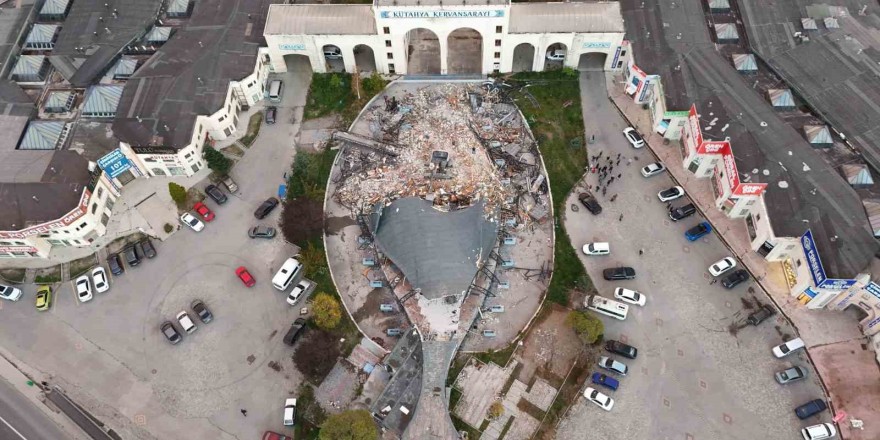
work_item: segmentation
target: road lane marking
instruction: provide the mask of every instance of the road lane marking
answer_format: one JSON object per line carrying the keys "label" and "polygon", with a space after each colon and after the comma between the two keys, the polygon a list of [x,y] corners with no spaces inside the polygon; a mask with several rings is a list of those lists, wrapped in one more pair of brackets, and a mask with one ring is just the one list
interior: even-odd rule
{"label": "road lane marking", "polygon": [[29,440],[25,437],[10,424],[4,419],[0,416],[0,421],[1,421],[10,429],[16,434],[23,440]]}

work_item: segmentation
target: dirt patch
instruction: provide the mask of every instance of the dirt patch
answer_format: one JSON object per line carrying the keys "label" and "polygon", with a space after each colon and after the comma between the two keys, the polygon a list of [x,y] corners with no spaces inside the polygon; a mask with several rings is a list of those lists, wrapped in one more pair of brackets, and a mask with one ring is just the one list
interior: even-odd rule
{"label": "dirt patch", "polygon": [[285,201],[283,210],[281,227],[285,238],[288,242],[300,245],[306,243],[312,238],[321,235],[323,227],[323,208],[321,202],[307,197],[299,197],[299,198]]}
{"label": "dirt patch", "polygon": [[542,377],[565,377],[574,361],[583,349],[583,345],[573,330],[565,323],[569,310],[555,304],[548,304],[541,314],[533,329],[525,340],[523,346],[516,356],[523,365],[517,378],[524,383],[531,383],[533,376],[540,371]]}
{"label": "dirt patch", "polygon": [[[349,226],[357,224],[355,220],[349,217],[328,217],[325,221],[327,235],[336,235],[343,229]],[[344,238],[342,241],[344,242]]]}
{"label": "dirt patch", "polygon": [[370,291],[367,296],[366,300],[362,306],[352,314],[355,321],[359,322],[369,317],[385,315],[390,316],[394,315],[394,313],[385,313],[380,311],[379,306],[383,303],[389,303],[394,304],[394,299],[389,289],[385,288],[377,288]]}
{"label": "dirt patch", "polygon": [[23,282],[25,277],[26,269],[4,269],[0,271],[0,277],[10,283],[14,284],[18,284]]}

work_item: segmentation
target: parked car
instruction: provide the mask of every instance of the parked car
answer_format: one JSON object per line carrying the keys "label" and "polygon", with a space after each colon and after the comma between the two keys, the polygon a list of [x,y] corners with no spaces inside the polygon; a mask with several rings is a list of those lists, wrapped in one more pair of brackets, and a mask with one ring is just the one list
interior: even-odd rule
{"label": "parked car", "polygon": [[52,300],[52,291],[50,286],[46,285],[40,285],[37,290],[35,304],[37,311],[44,311],[48,310],[51,306]]}
{"label": "parked car", "polygon": [[707,222],[702,222],[689,229],[684,233],[688,241],[695,241],[711,233],[712,229],[711,225]]}
{"label": "parked car", "polygon": [[202,202],[198,202],[193,206],[193,210],[203,219],[207,222],[211,222],[215,218],[215,214]]}
{"label": "parked car", "polygon": [[284,426],[294,426],[295,424],[296,408],[297,398],[287,398],[285,402],[283,421]]}
{"label": "parked car", "polygon": [[747,271],[743,269],[740,269],[730,274],[721,280],[721,285],[728,289],[732,289],[742,283],[749,279],[749,275]]}
{"label": "parked car", "polygon": [[191,214],[187,212],[180,217],[181,221],[189,227],[196,232],[201,232],[204,228],[204,224]]}
{"label": "parked car", "polygon": [[262,440],[293,440],[293,438],[291,437],[280,434],[270,431],[265,431],[263,435]]}
{"label": "parked car", "polygon": [[591,387],[587,387],[584,391],[584,397],[606,411],[610,411],[614,404],[614,400],[608,396]]}
{"label": "parked car", "polygon": [[605,356],[601,356],[597,364],[602,368],[619,374],[625,376],[628,371],[628,367],[624,364],[611,358]]}
{"label": "parked car", "polygon": [[232,178],[232,177],[228,175],[222,178],[222,182],[227,189],[230,193],[234,193],[238,191],[238,187],[236,183]]}
{"label": "parked car", "polygon": [[310,281],[303,279],[294,287],[288,296],[287,303],[291,305],[295,305],[299,298],[312,287],[312,283]]}
{"label": "parked car", "polygon": [[283,342],[288,345],[293,346],[300,337],[305,333],[306,325],[306,319],[302,318],[297,318],[293,323],[283,339]]}
{"label": "parked car", "polygon": [[619,381],[614,378],[598,372],[594,372],[591,377],[591,382],[594,384],[601,385],[608,388],[612,390],[617,390],[619,386]]}
{"label": "parked car", "polygon": [[84,303],[90,301],[93,297],[92,290],[88,275],[82,275],[76,279],[75,284],[75,288],[79,301]]}
{"label": "parked car", "polygon": [[262,238],[269,239],[273,238],[276,234],[276,230],[272,227],[262,226],[256,226],[249,229],[248,234],[250,238]]}
{"label": "parked car", "polygon": [[689,203],[680,207],[671,209],[669,213],[670,219],[675,222],[691,216],[696,213],[696,208],[693,203]]}
{"label": "parked car", "polygon": [[772,351],[776,358],[782,358],[788,355],[797,350],[805,348],[804,341],[800,338],[795,338],[777,346],[773,347]]}
{"label": "parked car", "polygon": [[775,377],[776,381],[780,384],[786,384],[800,380],[805,379],[807,375],[807,371],[803,368],[799,366],[795,366],[775,373]]}
{"label": "parked car", "polygon": [[202,301],[198,299],[192,302],[191,307],[194,312],[198,317],[202,323],[207,324],[213,320],[213,316],[210,311]]}
{"label": "parked car", "polygon": [[270,197],[260,205],[254,213],[254,216],[258,219],[262,219],[269,215],[274,208],[279,204],[279,200],[274,197]]}
{"label": "parked car", "polygon": [[244,266],[241,266],[236,269],[235,273],[238,277],[247,287],[251,287],[255,285],[255,279]]}
{"label": "parked car", "polygon": [[113,275],[118,276],[124,273],[124,268],[121,260],[119,254],[110,254],[107,259],[107,262],[111,272]]}
{"label": "parked car", "polygon": [[271,106],[266,108],[266,110],[265,114],[266,118],[265,117],[266,124],[274,124],[276,121],[277,112],[277,108],[273,106]]}
{"label": "parked car", "polygon": [[141,242],[134,242],[133,246],[135,253],[139,260],[143,260],[144,256],[145,255],[143,246]]}
{"label": "parked car", "polygon": [[144,253],[144,257],[151,259],[156,257],[157,253],[149,238],[145,238],[140,242],[142,246]]}
{"label": "parked car", "polygon": [[220,188],[212,184],[205,187],[205,193],[219,205],[221,205],[227,202],[227,197]]}
{"label": "parked car", "polygon": [[645,166],[641,170],[641,174],[646,178],[652,177],[666,170],[666,166],[659,162],[655,162]]}
{"label": "parked car", "polygon": [[659,200],[662,202],[668,202],[679,198],[685,195],[684,189],[680,186],[676,186],[660,191],[657,195]]}
{"label": "parked car", "polygon": [[181,311],[175,316],[178,322],[181,326],[184,331],[188,334],[190,334],[197,330],[197,326],[195,324],[191,319],[186,311]]}
{"label": "parked car", "polygon": [[772,307],[766,304],[764,304],[756,311],[749,314],[746,321],[749,325],[757,326],[765,320],[775,315],[777,311]]}
{"label": "parked car", "polygon": [[594,215],[599,215],[602,211],[602,209],[598,202],[592,194],[588,193],[580,193],[578,197],[579,201],[586,207],[586,209]]}
{"label": "parked car", "polygon": [[141,261],[141,259],[138,255],[134,247],[135,246],[127,246],[122,250],[125,260],[129,267],[133,267],[139,265]]}
{"label": "parked car", "polygon": [[731,257],[725,257],[709,266],[708,270],[711,275],[715,277],[719,276],[734,268],[737,264],[735,259]]}
{"label": "parked car", "polygon": [[641,148],[645,146],[645,142],[644,140],[635,129],[631,127],[627,127],[627,128],[623,130],[623,133],[628,142],[635,148]]}
{"label": "parked car", "polygon": [[175,344],[179,343],[182,339],[182,335],[178,332],[171,321],[165,321],[160,327],[160,329],[163,334],[171,344]]}
{"label": "parked car", "polygon": [[106,292],[110,287],[106,273],[103,267],[99,266],[92,270],[91,275],[95,288],[98,293]]}
{"label": "parked car", "polygon": [[606,242],[598,242],[594,243],[588,243],[583,246],[583,250],[584,254],[589,255],[606,255],[610,254],[610,244]]}
{"label": "parked car", "polygon": [[827,405],[825,401],[821,399],[814,399],[800,406],[795,409],[795,414],[799,419],[804,420],[817,414],[818,414],[827,409]]}
{"label": "parked car", "polygon": [[17,301],[21,298],[22,294],[22,290],[10,286],[0,285],[0,298],[5,299],[11,301]]}
{"label": "parked car", "polygon": [[646,302],[646,297],[642,293],[632,290],[619,287],[614,289],[614,297],[624,302],[640,306],[644,306]]}
{"label": "parked car", "polygon": [[634,347],[624,343],[614,340],[609,340],[605,341],[605,350],[620,355],[630,359],[635,359],[637,356],[638,350]]}
{"label": "parked car", "polygon": [[546,54],[546,59],[550,61],[563,61],[565,58],[566,54],[566,50],[554,50],[552,51],[548,51]]}
{"label": "parked car", "polygon": [[804,440],[821,440],[830,439],[836,437],[837,433],[835,426],[831,423],[822,423],[824,424],[813,425],[806,428],[802,429],[801,433]]}
{"label": "parked car", "polygon": [[633,268],[629,267],[612,267],[614,268],[603,269],[603,278],[606,280],[630,280],[635,278],[635,272]]}

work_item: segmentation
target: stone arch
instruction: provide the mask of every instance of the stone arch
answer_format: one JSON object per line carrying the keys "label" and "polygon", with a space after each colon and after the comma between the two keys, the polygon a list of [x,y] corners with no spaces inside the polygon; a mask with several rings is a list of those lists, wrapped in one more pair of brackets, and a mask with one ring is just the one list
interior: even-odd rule
{"label": "stone arch", "polygon": [[353,49],[354,58],[357,72],[360,72],[369,74],[373,72],[377,72],[377,63],[374,51],[371,46],[364,44],[357,44]]}
{"label": "stone arch", "polygon": [[578,71],[604,71],[608,55],[603,52],[588,52],[580,54],[578,62]]}
{"label": "stone arch", "polygon": [[483,68],[483,38],[479,31],[472,28],[463,27],[456,29],[448,34],[447,39],[447,73],[452,74],[482,74]]}
{"label": "stone arch", "polygon": [[511,70],[513,72],[528,72],[534,70],[535,56],[536,49],[534,45],[527,42],[523,42],[514,47]]}
{"label": "stone arch", "polygon": [[424,28],[415,28],[408,31],[405,38],[406,48],[406,52],[407,74],[441,74],[441,48],[440,41],[436,33],[431,30]]}
{"label": "stone arch", "polygon": [[557,69],[561,69],[564,65],[565,59],[568,55],[568,48],[566,44],[557,42],[549,45],[546,50],[544,56],[544,71]]}
{"label": "stone arch", "polygon": [[331,44],[326,44],[322,46],[322,54],[328,72],[345,72],[345,65],[341,48],[339,46]]}

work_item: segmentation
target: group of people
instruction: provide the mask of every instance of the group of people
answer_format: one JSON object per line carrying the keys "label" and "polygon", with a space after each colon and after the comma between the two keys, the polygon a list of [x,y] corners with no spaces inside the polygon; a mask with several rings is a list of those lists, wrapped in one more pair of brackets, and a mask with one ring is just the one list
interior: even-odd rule
{"label": "group of people", "polygon": [[[619,166],[623,158],[619,152],[613,159],[611,155],[605,156],[602,150],[598,154],[590,157],[590,171],[598,175],[598,183],[595,187],[588,185],[588,190],[607,196],[607,191],[610,185],[616,180],[620,180],[622,176],[622,172],[614,173],[615,166]],[[618,194],[613,194],[610,198],[611,203],[616,200]],[[631,164],[633,160],[626,158],[627,165]]]}

